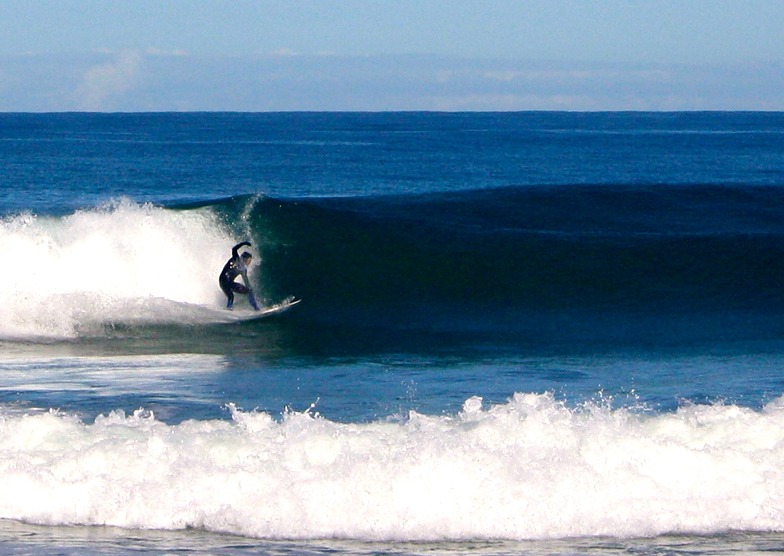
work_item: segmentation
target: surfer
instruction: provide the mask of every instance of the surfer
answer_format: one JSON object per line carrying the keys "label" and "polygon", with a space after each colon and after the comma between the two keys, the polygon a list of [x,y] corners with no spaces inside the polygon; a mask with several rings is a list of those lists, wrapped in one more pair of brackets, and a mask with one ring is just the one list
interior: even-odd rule
{"label": "surfer", "polygon": [[[248,299],[252,307],[259,312],[259,307],[249,283],[247,272],[252,260],[252,255],[246,251],[239,255],[239,249],[244,246],[251,247],[251,243],[247,241],[236,244],[232,249],[232,257],[228,260],[220,274],[219,283],[222,290],[228,298],[227,305],[227,309],[232,310],[234,303],[234,293],[248,295]],[[244,284],[237,283],[235,280],[241,274]]]}

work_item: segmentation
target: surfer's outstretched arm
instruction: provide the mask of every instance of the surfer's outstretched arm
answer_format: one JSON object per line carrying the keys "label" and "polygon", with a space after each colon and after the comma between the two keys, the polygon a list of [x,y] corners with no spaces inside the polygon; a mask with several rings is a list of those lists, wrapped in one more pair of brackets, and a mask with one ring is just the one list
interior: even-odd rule
{"label": "surfer's outstretched arm", "polygon": [[239,243],[232,248],[232,255],[235,259],[239,257],[239,249],[244,246],[252,247],[251,243],[247,241],[242,241],[244,242]]}

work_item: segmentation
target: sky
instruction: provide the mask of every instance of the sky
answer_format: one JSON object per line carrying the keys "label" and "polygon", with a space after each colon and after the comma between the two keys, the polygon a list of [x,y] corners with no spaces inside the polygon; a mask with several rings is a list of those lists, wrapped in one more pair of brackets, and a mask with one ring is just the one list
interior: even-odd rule
{"label": "sky", "polygon": [[0,111],[140,111],[227,110],[248,111],[319,110],[784,110],[784,0],[170,0],[0,0]]}

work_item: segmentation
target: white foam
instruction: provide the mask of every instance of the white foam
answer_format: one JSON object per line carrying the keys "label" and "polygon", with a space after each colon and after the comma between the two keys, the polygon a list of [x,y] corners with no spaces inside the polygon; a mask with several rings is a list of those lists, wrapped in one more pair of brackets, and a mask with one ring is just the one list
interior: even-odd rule
{"label": "white foam", "polygon": [[593,405],[570,409],[549,395],[517,394],[506,404],[484,408],[479,398],[471,398],[457,416],[429,416],[413,413],[405,421],[358,424],[334,423],[311,413],[290,413],[280,422],[265,414],[231,409],[233,420],[188,421],[169,426],[141,410],[129,416],[116,412],[87,425],[71,415],[0,411],[0,518],[48,524],[89,524],[141,528],[179,529],[193,527],[267,538],[396,540],[535,539],[594,535],[635,536],[682,532],[711,533],[731,530],[784,531],[784,403],[780,400],[759,411],[728,405],[686,406],[671,414],[654,415]]}
{"label": "white foam", "polygon": [[222,294],[217,286],[217,277],[234,241],[209,210],[175,211],[121,200],[110,206],[82,211],[60,218],[24,214],[0,220],[0,337],[74,337],[105,323],[179,320],[188,309],[188,304],[220,307]]}

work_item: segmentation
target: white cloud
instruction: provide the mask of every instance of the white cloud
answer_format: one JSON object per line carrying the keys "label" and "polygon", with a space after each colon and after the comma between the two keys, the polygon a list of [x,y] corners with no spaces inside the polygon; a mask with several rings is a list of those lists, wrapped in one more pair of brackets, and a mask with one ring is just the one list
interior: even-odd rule
{"label": "white cloud", "polygon": [[285,48],[279,48],[272,53],[273,56],[288,57],[292,57],[301,55],[299,53],[291,49]]}
{"label": "white cloud", "polygon": [[181,49],[175,49],[169,51],[151,47],[144,50],[145,55],[154,56],[171,56],[176,57],[189,56],[190,54],[187,50]]}
{"label": "white cloud", "polygon": [[471,94],[473,95],[437,97],[430,100],[431,106],[428,108],[439,111],[506,111],[539,110],[587,111],[601,109],[600,100],[587,96],[571,95],[501,94]]}
{"label": "white cloud", "polygon": [[505,60],[472,60],[430,56],[353,56],[305,55],[283,50],[276,54],[213,58],[172,51],[93,52],[82,55],[0,57],[0,111],[51,111],[74,110],[105,111],[230,110],[243,111],[324,110],[783,110],[784,72],[780,63],[737,66],[711,66],[567,63]]}
{"label": "white cloud", "polygon": [[111,109],[118,98],[138,85],[143,57],[137,51],[125,51],[120,53],[111,61],[90,67],[85,73],[77,89],[78,103],[81,109],[89,111],[99,111]]}

